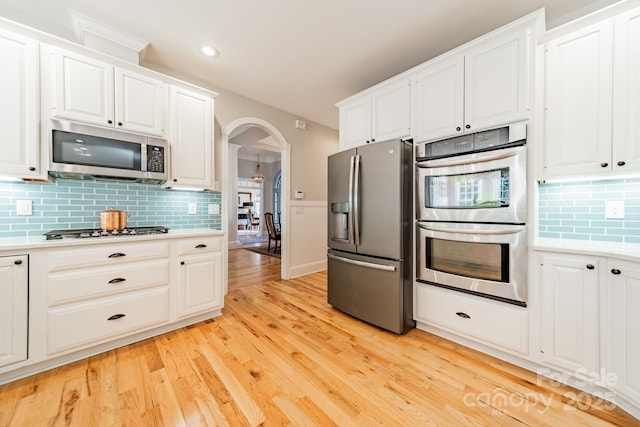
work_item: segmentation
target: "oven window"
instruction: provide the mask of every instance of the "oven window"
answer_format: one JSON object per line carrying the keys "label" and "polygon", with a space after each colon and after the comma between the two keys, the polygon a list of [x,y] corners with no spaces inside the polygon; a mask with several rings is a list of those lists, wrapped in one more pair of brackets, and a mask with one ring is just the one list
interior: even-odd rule
{"label": "oven window", "polygon": [[509,206],[509,167],[487,171],[450,175],[429,176],[425,177],[425,208],[451,208],[455,209],[462,208],[497,208]]}
{"label": "oven window", "polygon": [[509,283],[509,245],[501,243],[482,243],[444,240],[426,237],[426,267],[429,269],[472,278]]}

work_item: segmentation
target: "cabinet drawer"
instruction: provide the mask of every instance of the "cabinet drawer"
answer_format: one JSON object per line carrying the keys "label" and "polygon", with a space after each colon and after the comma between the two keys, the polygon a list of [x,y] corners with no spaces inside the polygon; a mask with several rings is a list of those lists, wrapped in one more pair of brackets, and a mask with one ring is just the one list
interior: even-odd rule
{"label": "cabinet drawer", "polygon": [[169,318],[169,288],[163,288],[148,290],[63,307],[58,309],[48,310],[48,353],[50,354],[73,348],[97,343],[102,340],[118,338],[137,331],[168,322]]}
{"label": "cabinet drawer", "polygon": [[117,266],[100,267],[53,273],[48,276],[48,305],[52,306],[76,301],[93,297],[104,296],[142,288],[168,284],[169,272],[169,265],[168,260],[158,260],[126,264]]}
{"label": "cabinet drawer", "polygon": [[222,236],[213,236],[211,237],[191,238],[178,241],[178,251],[179,255],[188,255],[206,252],[221,251],[222,249]]}
{"label": "cabinet drawer", "polygon": [[127,243],[109,244],[87,247],[51,251],[49,258],[49,266],[48,271],[53,272],[54,271],[93,266],[100,266],[120,264],[126,262],[151,259],[164,257],[168,257],[169,253],[169,243],[165,241],[161,242],[146,243]]}
{"label": "cabinet drawer", "polygon": [[488,300],[481,297],[467,295],[424,284],[416,284],[416,320],[459,334],[484,344],[496,346],[522,354],[528,354],[528,314],[526,309]]}

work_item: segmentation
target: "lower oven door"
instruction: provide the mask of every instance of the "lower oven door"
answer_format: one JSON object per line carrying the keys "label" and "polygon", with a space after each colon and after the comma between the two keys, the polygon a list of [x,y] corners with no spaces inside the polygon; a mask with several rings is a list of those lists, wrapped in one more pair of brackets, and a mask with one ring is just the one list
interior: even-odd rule
{"label": "lower oven door", "polygon": [[526,253],[527,249],[526,226],[520,225],[430,222],[418,222],[416,230],[416,279],[422,282],[478,295],[526,307],[527,297],[527,264]]}

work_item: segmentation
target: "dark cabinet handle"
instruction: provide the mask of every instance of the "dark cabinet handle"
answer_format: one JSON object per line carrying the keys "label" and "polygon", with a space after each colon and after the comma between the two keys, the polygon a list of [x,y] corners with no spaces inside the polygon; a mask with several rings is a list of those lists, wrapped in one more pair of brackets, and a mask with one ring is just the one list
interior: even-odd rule
{"label": "dark cabinet handle", "polygon": [[20,265],[24,262],[21,260],[17,260],[13,262],[15,263],[13,264],[18,265]]}
{"label": "dark cabinet handle", "polygon": [[371,142],[368,140],[366,140],[366,144],[369,144]]}
{"label": "dark cabinet handle", "polygon": [[470,129],[471,126],[468,124],[464,127],[467,129]]}
{"label": "dark cabinet handle", "polygon": [[456,131],[461,131],[461,127],[457,126],[459,127],[456,127]]}
{"label": "dark cabinet handle", "polygon": [[472,317],[467,314],[463,312],[457,312],[456,315],[462,318],[466,319],[470,319]]}
{"label": "dark cabinet handle", "polygon": [[186,262],[182,261],[181,260],[180,265],[185,265],[185,263]]}
{"label": "dark cabinet handle", "polygon": [[125,314],[115,314],[111,316],[106,320],[116,320],[122,318],[126,316]]}
{"label": "dark cabinet handle", "polygon": [[595,268],[595,266],[591,264],[589,264],[585,267],[590,270],[594,270]]}
{"label": "dark cabinet handle", "polygon": [[173,179],[173,182],[177,182],[177,179]]}
{"label": "dark cabinet handle", "polygon": [[108,258],[113,258],[124,257],[127,255],[123,253],[113,253],[108,256]]}
{"label": "dark cabinet handle", "polygon": [[206,248],[208,246],[205,244],[199,244],[194,247],[198,249],[202,248]]}
{"label": "dark cabinet handle", "polygon": [[618,269],[611,269],[611,273],[615,275],[617,275],[621,274],[621,271]]}
{"label": "dark cabinet handle", "polygon": [[37,169],[34,167],[29,167],[29,171],[34,171]]}
{"label": "dark cabinet handle", "polygon": [[604,162],[599,165],[603,168],[608,167],[608,163],[606,162]]}
{"label": "dark cabinet handle", "polygon": [[116,123],[119,125],[117,126],[123,126],[123,123],[121,122]]}
{"label": "dark cabinet handle", "polygon": [[112,284],[120,283],[126,281],[126,279],[124,278],[114,278],[107,283]]}
{"label": "dark cabinet handle", "polygon": [[624,161],[618,161],[617,164],[619,166],[623,166],[627,163]]}
{"label": "dark cabinet handle", "polygon": [[108,124],[113,124],[113,121],[112,120],[108,120]]}
{"label": "dark cabinet handle", "polygon": [[371,142],[375,142],[375,139],[373,138],[372,137]]}

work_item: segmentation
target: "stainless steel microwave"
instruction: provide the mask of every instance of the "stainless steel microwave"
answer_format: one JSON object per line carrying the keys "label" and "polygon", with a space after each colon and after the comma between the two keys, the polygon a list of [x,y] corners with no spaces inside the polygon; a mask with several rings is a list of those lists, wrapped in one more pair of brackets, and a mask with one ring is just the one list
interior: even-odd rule
{"label": "stainless steel microwave", "polygon": [[58,178],[81,179],[117,179],[150,184],[160,184],[168,179],[168,145],[167,140],[115,130],[58,120],[50,120],[48,132],[49,144],[49,174]]}

